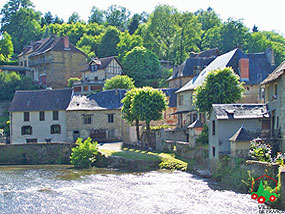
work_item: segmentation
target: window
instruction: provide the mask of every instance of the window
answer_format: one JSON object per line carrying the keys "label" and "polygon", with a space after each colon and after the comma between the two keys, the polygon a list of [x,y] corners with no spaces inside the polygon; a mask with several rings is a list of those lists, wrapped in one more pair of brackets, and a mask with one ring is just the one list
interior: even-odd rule
{"label": "window", "polygon": [[92,123],[91,116],[92,115],[83,115],[83,123],[86,124],[91,124]]}
{"label": "window", "polygon": [[59,125],[52,125],[51,128],[51,134],[60,134],[61,132],[61,126]]}
{"label": "window", "polygon": [[97,65],[93,64],[91,64],[90,67],[91,72],[97,72]]}
{"label": "window", "polygon": [[51,141],[51,139],[45,139],[45,142],[50,143]]}
{"label": "window", "polygon": [[45,121],[45,112],[44,111],[40,111],[39,114],[39,120],[41,121]]}
{"label": "window", "polygon": [[57,111],[53,111],[53,120],[59,120],[59,112]]}
{"label": "window", "polygon": [[36,138],[34,139],[26,139],[26,143],[37,143],[37,139]]}
{"label": "window", "polygon": [[277,93],[278,95],[277,88],[277,84],[275,84],[274,87],[274,92],[273,99],[277,99]]}
{"label": "window", "polygon": [[215,135],[215,121],[212,121],[212,135]]}
{"label": "window", "polygon": [[108,123],[113,123],[114,121],[114,114],[108,114]]}
{"label": "window", "polygon": [[25,122],[30,121],[30,113],[28,112],[24,112],[24,121],[27,121]]}
{"label": "window", "polygon": [[32,127],[30,126],[23,126],[21,129],[21,134],[24,135],[32,135]]}
{"label": "window", "polygon": [[183,105],[183,95],[180,95],[178,98],[178,102],[179,106]]}
{"label": "window", "polygon": [[215,157],[216,151],[215,152],[215,147],[213,145],[212,150],[212,156]]}

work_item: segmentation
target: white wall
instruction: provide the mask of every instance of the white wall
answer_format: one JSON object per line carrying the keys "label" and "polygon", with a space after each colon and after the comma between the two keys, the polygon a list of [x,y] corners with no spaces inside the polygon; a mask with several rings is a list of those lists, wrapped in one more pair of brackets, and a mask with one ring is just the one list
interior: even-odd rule
{"label": "white wall", "polygon": [[[66,142],[66,111],[59,111],[59,120],[53,120],[52,115],[53,117],[53,111],[45,111],[45,121],[39,121],[39,111],[35,111],[30,113],[30,121],[24,122],[23,112],[11,112],[10,117],[11,125],[10,123],[11,137],[11,144],[19,144],[26,143],[26,139],[37,139],[37,142],[46,142],[46,139],[51,139],[51,142]],[[32,135],[21,135],[21,126],[32,126]],[[61,126],[61,134],[51,134],[51,125],[57,125],[57,124]]]}

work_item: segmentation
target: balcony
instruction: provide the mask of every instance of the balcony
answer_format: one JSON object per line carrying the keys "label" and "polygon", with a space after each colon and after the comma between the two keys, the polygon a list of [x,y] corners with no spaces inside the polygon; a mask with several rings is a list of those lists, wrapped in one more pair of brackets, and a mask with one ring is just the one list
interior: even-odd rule
{"label": "balcony", "polygon": [[94,85],[98,85],[103,86],[105,82],[106,81],[100,80],[79,80],[81,81],[77,81],[73,83],[73,87],[80,86],[91,85],[89,86]]}
{"label": "balcony", "polygon": [[35,66],[39,65],[48,64],[52,63],[53,61],[52,57],[48,57],[46,58],[40,58],[30,59],[29,62],[29,67]]}

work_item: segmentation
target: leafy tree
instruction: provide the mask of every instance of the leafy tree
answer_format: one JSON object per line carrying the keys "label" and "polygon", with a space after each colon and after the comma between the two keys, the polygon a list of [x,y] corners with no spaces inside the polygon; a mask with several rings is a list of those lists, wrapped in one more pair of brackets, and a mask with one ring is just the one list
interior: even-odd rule
{"label": "leafy tree", "polygon": [[14,72],[8,73],[0,72],[0,100],[11,100],[13,97],[16,90],[31,90],[36,89],[36,87],[33,83],[31,79],[29,77],[20,75]]}
{"label": "leafy tree", "polygon": [[202,131],[200,135],[198,135],[198,137],[196,139],[196,143],[201,144],[208,144],[208,128],[207,124],[204,124],[203,130]]}
{"label": "leafy tree", "polygon": [[150,122],[153,120],[158,120],[162,118],[163,113],[167,108],[167,100],[165,94],[161,91],[157,89],[154,89],[150,87],[143,87],[145,88],[137,89],[136,92],[131,100],[131,106],[130,110],[133,115],[141,121],[145,121],[146,125],[147,137],[147,145],[150,141],[149,137],[150,135]]}
{"label": "leafy tree", "polygon": [[199,21],[202,25],[202,29],[205,31],[206,31],[214,27],[214,26],[218,26],[222,24],[222,22],[221,20],[214,10],[213,10],[210,6],[206,11],[201,9],[195,12],[195,14],[197,17]]}
{"label": "leafy tree", "polygon": [[6,31],[12,38],[12,41],[14,45],[14,49],[16,53],[18,53],[22,51],[24,45],[28,44],[32,41],[36,41],[40,39],[42,34],[41,30],[40,19],[40,13],[30,8],[20,8],[17,12],[10,17],[10,19],[9,23],[2,27],[2,31]]}
{"label": "leafy tree", "polygon": [[92,166],[96,159],[96,154],[97,156],[98,152],[97,142],[92,142],[92,140],[91,138],[87,138],[83,143],[81,138],[78,138],[76,142],[76,147],[72,148],[72,153],[70,157],[70,163],[76,168],[88,168]]}
{"label": "leafy tree", "polygon": [[119,54],[118,57],[121,62],[124,56],[125,56],[127,52],[131,51],[134,47],[138,46],[142,46],[143,44],[143,40],[141,36],[137,35],[130,35],[128,31],[124,31],[126,32],[121,33],[120,37],[120,41],[117,46],[118,54]]}
{"label": "leafy tree", "polygon": [[[12,16],[16,14],[19,10],[21,8],[30,8],[34,6],[30,0],[9,0],[3,7],[1,10],[0,15],[2,16],[1,21],[1,25],[2,27],[10,23],[11,19]],[[2,33],[3,32],[7,29],[2,29]]]}
{"label": "leafy tree", "polygon": [[95,36],[84,34],[77,43],[76,46],[80,49],[86,54],[87,54],[89,58],[89,56],[96,56],[95,52],[96,52],[98,46],[97,42],[98,38],[98,36]]}
{"label": "leafy tree", "polygon": [[252,32],[258,32],[259,31],[257,26],[255,24],[252,29]]}
{"label": "leafy tree", "polygon": [[9,61],[10,57],[13,55],[14,47],[13,49],[13,44],[11,38],[11,36],[6,32],[4,32],[3,37],[0,41],[0,61],[7,61],[5,62]]}
{"label": "leafy tree", "polygon": [[98,8],[94,6],[93,7],[91,11],[90,17],[89,18],[88,23],[94,23],[94,22],[99,24],[103,24],[105,20],[104,17],[104,11],[103,11]]}
{"label": "leafy tree", "polygon": [[124,7],[115,5],[111,5],[105,12],[105,16],[107,24],[113,26],[117,27],[118,29],[123,31],[123,30],[127,29],[127,22],[131,12]]}
{"label": "leafy tree", "polygon": [[107,79],[104,85],[104,90],[121,89],[132,89],[136,86],[134,86],[134,81],[129,77],[125,75],[117,75],[117,76],[110,78],[112,79]]}
{"label": "leafy tree", "polygon": [[150,80],[152,83],[159,79],[161,75],[159,72],[160,64],[157,56],[151,51],[143,47],[136,47],[129,51],[123,59],[123,64],[125,73],[129,76],[135,80],[135,85],[138,86],[143,86],[146,84],[150,84]]}
{"label": "leafy tree", "polygon": [[118,55],[117,46],[120,41],[120,32],[114,27],[113,26],[109,26],[105,32],[101,36],[101,38],[98,47],[98,55],[99,57],[116,56]]}
{"label": "leafy tree", "polygon": [[41,19],[41,25],[43,28],[44,25],[48,25],[54,22],[54,20],[53,16],[49,10],[48,12],[44,14],[44,15]]}
{"label": "leafy tree", "polygon": [[139,123],[139,121],[138,116],[134,115],[131,109],[132,100],[134,96],[137,92],[138,89],[134,88],[135,89],[130,90],[125,93],[125,97],[120,101],[124,104],[123,105],[121,110],[122,114],[122,118],[126,120],[130,125],[135,121],[136,127],[137,140],[140,140]]}
{"label": "leafy tree", "polygon": [[71,16],[69,18],[67,23],[69,24],[76,23],[81,21],[80,18],[79,14],[77,12],[73,12]]}
{"label": "leafy tree", "polygon": [[257,53],[265,51],[270,45],[270,41],[266,38],[266,36],[259,32],[256,32],[252,33],[248,33],[246,37],[244,46],[243,46],[245,51],[249,53]]}
{"label": "leafy tree", "polygon": [[209,73],[202,85],[197,87],[195,91],[195,102],[196,106],[200,112],[204,112],[209,113],[213,104],[220,104],[233,103],[241,99],[244,91],[243,85],[239,80],[239,76],[235,74],[232,68],[228,67],[224,69],[218,69],[213,71]]}
{"label": "leafy tree", "polygon": [[201,43],[201,48],[204,49],[209,49],[216,48],[216,47],[220,48],[220,44],[221,30],[221,25],[219,26],[215,26],[211,28],[204,34],[203,39]]}
{"label": "leafy tree", "polygon": [[61,18],[59,18],[56,14],[55,17],[53,21],[54,24],[63,24],[64,22],[65,21]]}
{"label": "leafy tree", "polygon": [[142,22],[146,22],[147,17],[146,19],[147,14],[144,12],[140,14],[134,14],[132,18],[128,21],[128,30],[131,35],[135,33],[135,32],[138,28],[139,26]]}

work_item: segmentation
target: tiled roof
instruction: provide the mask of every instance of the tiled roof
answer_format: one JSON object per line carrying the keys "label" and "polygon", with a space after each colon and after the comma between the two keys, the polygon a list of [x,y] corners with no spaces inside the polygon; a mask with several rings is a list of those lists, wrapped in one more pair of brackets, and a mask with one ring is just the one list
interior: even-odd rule
{"label": "tiled roof", "polygon": [[214,111],[217,119],[219,120],[236,119],[250,119],[265,118],[269,118],[269,115],[268,110],[266,105],[262,104],[213,104],[212,107],[212,111]]}
{"label": "tiled roof", "polygon": [[261,84],[262,85],[266,84],[277,79],[282,75],[285,73],[285,61],[284,61],[270,74],[269,75]]}
{"label": "tiled roof", "polygon": [[198,53],[191,53],[190,57],[183,62],[178,68],[174,70],[172,75],[167,81],[181,77],[188,76],[193,76],[195,75],[194,70],[198,67],[200,67],[202,69],[204,68],[216,58],[219,54],[219,52],[217,48],[209,50],[208,50]]}
{"label": "tiled roof", "polygon": [[48,89],[47,90],[43,90],[23,91],[16,91],[9,109],[10,112],[34,111],[42,111],[61,110],[65,110],[68,106],[72,96],[72,89],[58,89],[54,90]]}
{"label": "tiled roof", "polygon": [[243,127],[241,127],[229,140],[234,142],[238,142],[251,141],[253,139]]}

